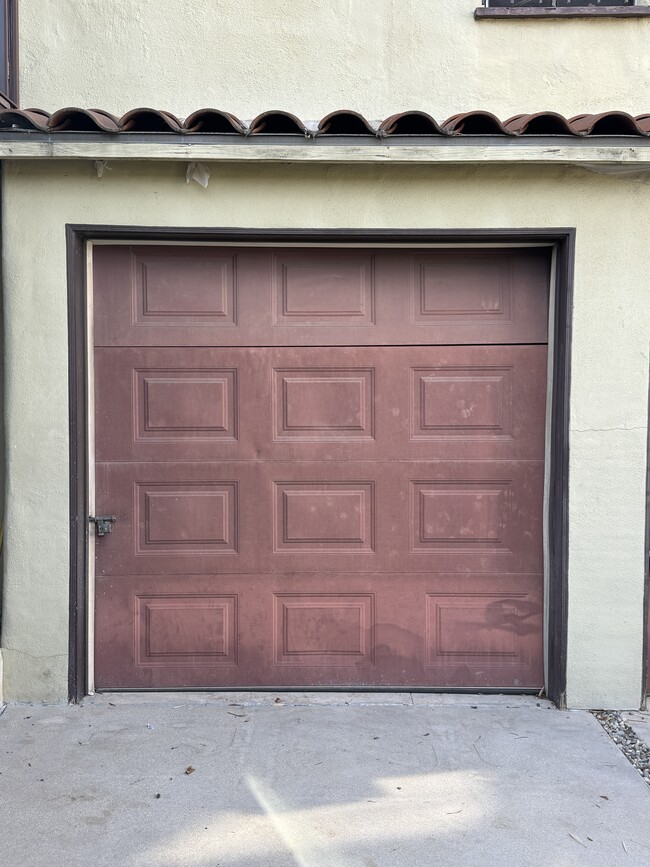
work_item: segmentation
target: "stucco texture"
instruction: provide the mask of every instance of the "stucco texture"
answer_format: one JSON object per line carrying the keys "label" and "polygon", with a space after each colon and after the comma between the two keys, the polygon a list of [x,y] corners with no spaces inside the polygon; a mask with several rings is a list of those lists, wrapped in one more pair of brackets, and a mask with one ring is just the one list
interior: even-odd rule
{"label": "stucco texture", "polygon": [[81,0],[31,0],[20,4],[21,104],[52,110],[63,106],[100,107],[119,113],[141,105],[168,110],[183,117],[200,107],[213,106],[249,119],[267,108],[288,110],[305,119],[318,119],[333,109],[352,108],[375,120],[401,110],[424,109],[440,120],[459,111],[487,109],[504,118],[517,113],[552,109],[568,115],[617,109],[637,114],[648,111],[650,84],[650,19],[624,20],[474,21],[473,12],[478,0],[248,0]]}
{"label": "stucco texture", "polygon": [[185,182],[185,164],[113,164],[99,180],[91,163],[6,163],[3,184],[3,265],[5,280],[7,382],[6,420],[8,459],[5,606],[2,641],[7,699],[65,700],[67,688],[69,545],[68,512],[68,383],[65,223],[81,223],[173,226],[322,227],[510,228],[576,226],[577,235],[571,401],[568,704],[574,707],[638,707],[642,696],[645,488],[650,322],[650,251],[644,214],[650,206],[650,186],[575,169],[414,167],[228,166],[212,164],[208,190]]}

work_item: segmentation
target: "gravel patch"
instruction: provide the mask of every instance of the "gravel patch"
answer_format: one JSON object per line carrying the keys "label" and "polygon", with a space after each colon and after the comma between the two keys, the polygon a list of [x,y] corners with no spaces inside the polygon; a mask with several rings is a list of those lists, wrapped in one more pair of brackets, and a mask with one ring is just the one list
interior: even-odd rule
{"label": "gravel patch", "polygon": [[630,762],[638,771],[650,786],[650,747],[643,739],[639,738],[622,713],[614,711],[592,711],[593,714]]}

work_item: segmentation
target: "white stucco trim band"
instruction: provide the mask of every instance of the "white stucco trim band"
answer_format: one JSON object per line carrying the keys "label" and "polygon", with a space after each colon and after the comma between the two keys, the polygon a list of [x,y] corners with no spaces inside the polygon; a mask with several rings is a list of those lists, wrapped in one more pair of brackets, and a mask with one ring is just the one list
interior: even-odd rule
{"label": "white stucco trim band", "polygon": [[303,140],[278,143],[249,139],[233,142],[198,141],[187,137],[161,136],[151,140],[96,137],[92,140],[64,140],[56,136],[25,135],[24,139],[12,134],[0,137],[0,160],[135,160],[158,161],[197,160],[214,162],[376,164],[490,164],[614,166],[628,166],[640,171],[650,169],[650,139],[619,142],[614,144],[581,140],[555,142],[500,138],[487,140],[445,139],[424,144],[411,140],[403,144],[388,144],[373,140],[364,143],[324,144]]}

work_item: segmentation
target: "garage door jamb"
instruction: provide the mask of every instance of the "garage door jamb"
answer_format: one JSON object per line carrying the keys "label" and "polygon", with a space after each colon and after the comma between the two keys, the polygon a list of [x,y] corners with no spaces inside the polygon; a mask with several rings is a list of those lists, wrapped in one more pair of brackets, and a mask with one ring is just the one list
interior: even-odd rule
{"label": "garage door jamb", "polygon": [[89,523],[88,515],[88,410],[86,242],[104,240],[142,243],[150,241],[186,242],[268,243],[331,243],[343,246],[347,243],[381,245],[389,243],[410,244],[478,244],[483,243],[554,244],[556,248],[556,296],[554,322],[554,351],[550,459],[549,536],[548,696],[560,707],[564,705],[566,681],[568,527],[569,406],[571,347],[571,323],[575,230],[570,228],[544,229],[417,230],[413,229],[355,230],[197,229],[67,224],[66,228],[68,263],[70,467],[70,513],[69,700],[78,703],[86,693],[87,673],[87,591]]}

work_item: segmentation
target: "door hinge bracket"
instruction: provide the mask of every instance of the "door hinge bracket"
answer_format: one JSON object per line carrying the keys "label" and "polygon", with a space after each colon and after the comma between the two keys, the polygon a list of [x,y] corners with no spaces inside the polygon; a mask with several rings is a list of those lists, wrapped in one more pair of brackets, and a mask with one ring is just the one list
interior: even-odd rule
{"label": "door hinge bracket", "polygon": [[96,532],[97,537],[101,537],[112,532],[112,525],[116,520],[116,516],[90,516],[89,521],[95,524]]}

